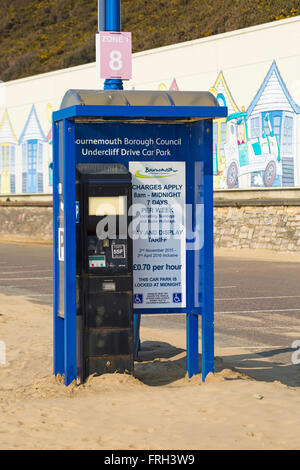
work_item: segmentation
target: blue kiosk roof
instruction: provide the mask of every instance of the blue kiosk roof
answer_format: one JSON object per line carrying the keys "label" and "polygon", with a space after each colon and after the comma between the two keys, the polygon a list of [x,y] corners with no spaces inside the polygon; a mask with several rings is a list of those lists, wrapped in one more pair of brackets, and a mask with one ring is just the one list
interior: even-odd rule
{"label": "blue kiosk roof", "polygon": [[178,91],[137,91],[103,90],[69,90],[63,98],[60,110],[55,112],[53,116],[55,122],[64,119],[93,117],[94,118],[147,119],[151,118],[158,119],[198,119],[227,117],[227,107],[221,107],[215,97],[210,92]]}

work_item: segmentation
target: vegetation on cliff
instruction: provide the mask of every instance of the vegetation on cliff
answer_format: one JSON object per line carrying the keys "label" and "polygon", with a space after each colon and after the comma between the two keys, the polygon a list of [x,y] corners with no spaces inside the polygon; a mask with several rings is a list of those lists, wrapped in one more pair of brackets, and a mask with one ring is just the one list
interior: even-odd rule
{"label": "vegetation on cliff", "polygon": [[[97,0],[0,0],[0,79],[6,81],[45,72],[95,61],[95,34],[97,30]],[[122,0],[122,30],[133,32],[133,48],[134,52],[199,38],[246,27],[300,15],[299,0],[126,0]]]}

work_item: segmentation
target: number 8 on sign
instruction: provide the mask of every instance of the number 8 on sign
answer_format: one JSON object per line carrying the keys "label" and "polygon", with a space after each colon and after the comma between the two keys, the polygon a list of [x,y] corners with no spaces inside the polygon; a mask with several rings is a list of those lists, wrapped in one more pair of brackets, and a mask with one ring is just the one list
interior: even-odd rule
{"label": "number 8 on sign", "polygon": [[132,78],[132,44],[131,33],[121,32],[100,32],[96,37],[97,72],[99,79],[113,79],[115,78],[124,80],[128,80]]}
{"label": "number 8 on sign", "polygon": [[110,68],[114,71],[118,71],[122,69],[123,65],[122,58],[122,54],[120,51],[116,50],[115,50],[110,53],[110,59],[111,59],[109,63]]}

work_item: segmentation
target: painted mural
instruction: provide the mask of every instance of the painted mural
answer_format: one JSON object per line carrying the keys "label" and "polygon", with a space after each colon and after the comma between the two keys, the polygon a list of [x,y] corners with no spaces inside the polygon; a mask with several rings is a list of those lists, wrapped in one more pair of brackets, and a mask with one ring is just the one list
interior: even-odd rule
{"label": "painted mural", "polygon": [[22,193],[28,193],[32,194],[44,192],[44,173],[43,169],[44,155],[44,143],[47,141],[40,125],[34,105],[33,105],[19,141],[19,145],[22,150]]}
{"label": "painted mural", "polygon": [[12,194],[16,193],[16,172],[17,174],[16,150],[18,143],[17,139],[13,130],[11,122],[7,110],[4,114],[2,121],[0,125],[0,194],[3,195],[8,194]]}
{"label": "painted mural", "polygon": [[[274,61],[266,77],[257,94],[248,108],[246,119],[249,129],[249,139],[254,147],[256,143],[261,144],[262,154],[258,154],[258,161],[263,154],[265,158],[266,168],[251,168],[249,186],[254,187],[275,187],[294,186],[296,184],[296,125],[297,115],[300,114],[300,108],[293,100],[281,76],[275,61]],[[271,154],[273,163],[270,162]]]}
{"label": "painted mural", "polygon": [[227,105],[229,114],[226,120],[215,120],[214,125],[214,183],[215,189],[252,188],[292,187],[299,183],[296,180],[296,128],[297,116],[300,112],[300,108],[293,100],[281,76],[275,61],[274,61],[257,93],[247,111],[243,108],[239,110],[231,95],[222,72],[220,74],[211,92],[215,95],[219,102]]}
{"label": "painted mural", "polygon": [[[230,89],[223,72],[219,73],[210,91],[222,106],[228,106],[228,118],[216,119],[213,124],[213,155],[214,185],[215,189],[231,189],[291,187],[298,185],[297,176],[297,167],[296,132],[300,108],[293,99],[281,75],[275,60],[267,71],[265,78],[247,109],[238,105]],[[53,180],[51,117],[53,109],[49,103],[45,110],[49,126],[46,133],[42,129],[35,105],[32,105],[20,136],[17,138],[9,114],[9,110],[5,110],[0,125],[0,195],[51,193]],[[174,77],[168,84],[158,83],[158,90],[179,91],[177,81]]]}
{"label": "painted mural", "polygon": [[[227,142],[227,122],[226,118],[219,118],[214,121],[213,126],[213,155],[214,185],[218,188],[223,189],[227,187],[226,180],[226,166],[225,146]],[[233,115],[239,112],[239,109],[231,94],[222,71],[220,73],[214,85],[209,91],[215,96],[221,106],[227,106],[229,115]]]}
{"label": "painted mural", "polygon": [[19,139],[16,136],[7,110],[5,110],[0,126],[0,195],[27,194],[35,194],[50,193],[52,185],[52,132],[51,128],[46,138],[43,131],[34,105],[32,105],[26,122]]}
{"label": "painted mural", "polygon": [[[286,86],[275,61],[274,60],[256,95],[246,111],[244,106],[239,108],[229,88],[222,70],[210,90],[221,106],[228,106],[228,118],[216,119],[213,124],[213,155],[214,185],[215,189],[254,188],[292,187],[298,184],[296,176],[297,157],[296,152],[296,132],[297,116],[300,112],[300,108],[293,99]],[[161,83],[158,88],[162,90],[172,89]],[[172,83],[179,89],[175,79]]]}

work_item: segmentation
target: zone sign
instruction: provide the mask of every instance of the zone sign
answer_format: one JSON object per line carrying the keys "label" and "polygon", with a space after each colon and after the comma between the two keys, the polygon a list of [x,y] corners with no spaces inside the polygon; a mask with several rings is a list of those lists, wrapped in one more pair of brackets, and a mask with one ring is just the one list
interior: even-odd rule
{"label": "zone sign", "polygon": [[102,31],[96,35],[96,49],[97,71],[98,79],[117,79],[128,80],[132,78],[132,37],[131,33],[125,32],[104,32]]}

